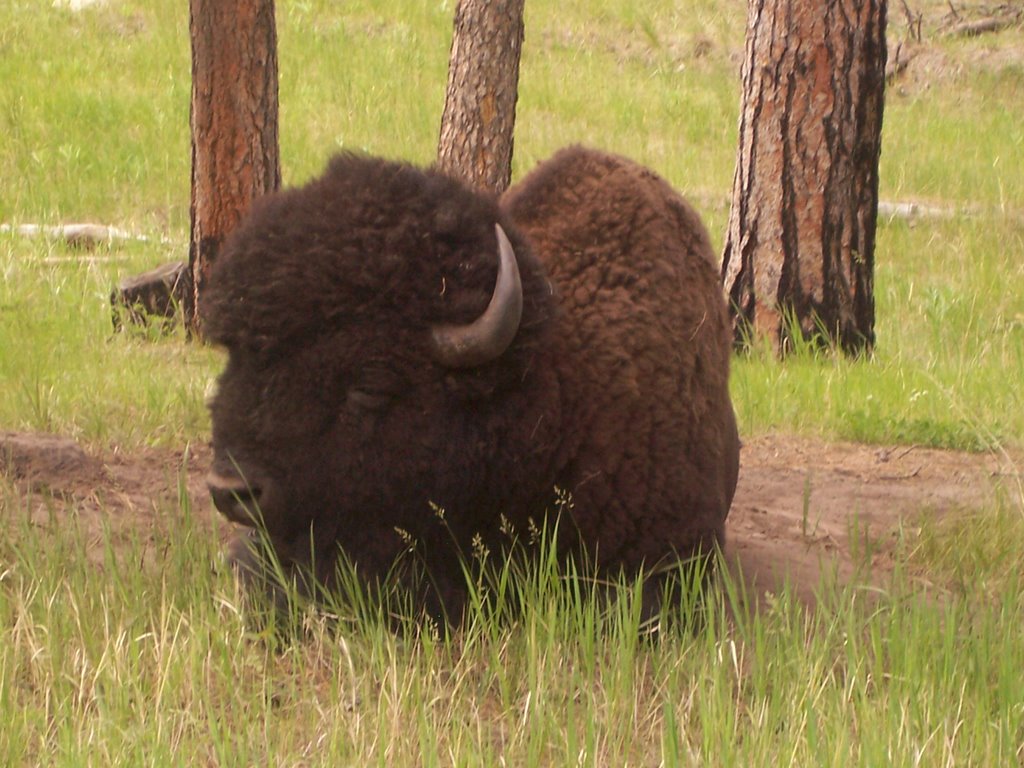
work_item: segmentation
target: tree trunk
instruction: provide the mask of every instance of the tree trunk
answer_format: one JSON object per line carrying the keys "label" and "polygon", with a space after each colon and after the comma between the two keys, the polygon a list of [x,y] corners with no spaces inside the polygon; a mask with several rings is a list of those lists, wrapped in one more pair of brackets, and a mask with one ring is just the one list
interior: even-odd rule
{"label": "tree trunk", "polygon": [[190,0],[190,30],[192,49],[191,133],[192,137],[191,226],[188,285],[183,298],[187,325],[192,333],[201,335],[201,299],[207,275],[227,234],[235,227],[255,198],[280,186],[278,130],[278,80],[274,0]]}
{"label": "tree trunk", "polygon": [[479,189],[500,193],[508,187],[510,180],[519,66],[524,30],[523,16],[524,0],[460,0],[456,11],[445,104],[441,124],[437,165],[446,172],[463,179]]}
{"label": "tree trunk", "polygon": [[739,148],[722,270],[734,317],[737,342],[767,337],[783,354],[797,333],[807,340],[838,346],[848,353],[870,352],[875,341],[874,322],[873,270],[886,55],[886,0],[750,0],[745,57],[742,71],[743,89]]}

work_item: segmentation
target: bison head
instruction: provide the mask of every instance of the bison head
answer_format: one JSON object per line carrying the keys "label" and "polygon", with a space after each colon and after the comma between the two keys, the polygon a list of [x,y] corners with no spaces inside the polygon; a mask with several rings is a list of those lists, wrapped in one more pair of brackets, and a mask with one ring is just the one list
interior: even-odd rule
{"label": "bison head", "polygon": [[249,526],[260,520],[281,560],[309,565],[312,554],[328,569],[337,545],[370,572],[385,570],[404,545],[395,528],[420,538],[432,535],[430,505],[472,504],[479,497],[502,438],[503,413],[518,400],[507,392],[520,386],[545,314],[543,281],[524,242],[513,245],[500,223],[496,204],[441,175],[378,160],[345,155],[335,160],[323,177],[305,187],[274,194],[258,202],[227,243],[214,266],[205,297],[204,326],[209,338],[227,350],[227,362],[211,405],[215,459],[208,482],[215,505],[227,518]]}

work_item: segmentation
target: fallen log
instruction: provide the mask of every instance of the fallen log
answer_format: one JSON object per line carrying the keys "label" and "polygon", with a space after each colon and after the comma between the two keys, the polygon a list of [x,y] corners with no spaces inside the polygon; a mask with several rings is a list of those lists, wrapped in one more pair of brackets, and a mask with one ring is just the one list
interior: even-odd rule
{"label": "fallen log", "polygon": [[174,321],[189,276],[187,262],[180,261],[163,265],[145,273],[124,279],[111,293],[112,317],[115,331],[122,330],[126,322],[138,325],[149,325],[154,319],[166,325]]}
{"label": "fallen log", "polygon": [[988,33],[998,32],[1015,25],[1021,23],[1021,14],[1016,14],[998,17],[994,17],[968,22],[963,22],[952,27],[946,32],[947,36],[956,37],[973,37]]}
{"label": "fallen log", "polygon": [[71,247],[90,249],[102,244],[109,245],[118,242],[128,241],[149,242],[147,237],[131,233],[116,227],[91,223],[72,223],[70,224],[50,225],[28,224],[16,225],[6,224],[0,225],[0,233],[11,233],[26,237],[45,237],[51,240],[59,240]]}

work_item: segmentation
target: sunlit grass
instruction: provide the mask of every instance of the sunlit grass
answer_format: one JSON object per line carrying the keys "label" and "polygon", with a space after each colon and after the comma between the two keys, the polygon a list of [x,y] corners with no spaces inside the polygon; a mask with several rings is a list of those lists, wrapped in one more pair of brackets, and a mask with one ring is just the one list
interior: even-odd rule
{"label": "sunlit grass", "polygon": [[168,335],[144,328],[115,334],[109,295],[121,275],[144,271],[152,259],[168,259],[164,245],[134,244],[84,255],[41,240],[29,240],[0,234],[0,397],[0,422],[8,429],[63,433],[94,444],[151,445],[181,445],[209,431],[203,401],[220,355],[216,351],[186,343],[181,328]]}
{"label": "sunlit grass", "polygon": [[1024,225],[989,216],[977,216],[960,220],[920,222],[909,228],[904,221],[882,222],[876,256],[876,305],[878,346],[871,360],[852,360],[807,349],[780,362],[766,349],[735,359],[732,392],[748,434],[777,429],[807,430],[865,442],[905,443],[974,450],[1019,445],[1024,431],[1024,389],[1019,385],[1017,372],[1024,370]]}
{"label": "sunlit grass", "polygon": [[[128,443],[196,438],[205,427],[201,395],[219,359],[174,337],[151,346],[138,338],[110,337],[104,298],[120,277],[187,255],[189,73],[186,6],[169,2],[118,2],[79,14],[20,0],[0,8],[0,72],[6,85],[0,93],[0,171],[5,179],[0,222],[102,220],[148,235],[153,243],[114,250],[108,263],[78,267],[61,247],[0,236],[0,265],[6,277],[0,300],[1,375],[8,384],[0,396],[0,422],[17,428],[47,429]],[[887,104],[881,184],[883,197],[923,201],[962,212],[943,220],[881,221],[876,255],[877,353],[872,361],[738,359],[733,389],[744,433],[783,429],[873,441],[898,441],[974,449],[1019,441],[1024,431],[1020,391],[1008,373],[1022,368],[1024,135],[1013,107],[1020,73],[1011,67],[971,74],[971,41],[962,54],[943,44],[959,68],[936,74],[947,87],[892,92]],[[702,209],[717,248],[722,243],[733,171],[739,92],[737,69],[744,24],[742,4],[703,2],[685,9],[661,0],[640,7],[604,2],[529,6],[514,163],[517,177],[563,144],[583,142],[626,153],[660,170]],[[320,171],[330,154],[348,147],[428,164],[435,153],[454,3],[382,5],[367,1],[337,9],[319,2],[291,3],[279,7],[282,159],[286,183],[298,183]]]}
{"label": "sunlit grass", "polygon": [[[101,545],[102,559],[76,526],[31,526],[17,494],[6,488],[0,509],[8,536],[0,544],[0,759],[6,764],[175,764],[182,760],[238,765],[295,763],[576,765],[675,764],[745,765],[1012,764],[1019,761],[1024,712],[1020,705],[1024,607],[1012,552],[989,558],[992,543],[965,531],[957,540],[966,567],[956,589],[935,600],[907,590],[901,576],[879,590],[821,580],[818,609],[804,607],[788,590],[760,597],[767,605],[751,614],[742,588],[728,577],[704,606],[699,630],[667,627],[653,640],[638,632],[638,584],[622,583],[612,603],[581,587],[580,577],[560,573],[543,553],[516,576],[527,592],[513,609],[492,600],[473,604],[464,628],[451,634],[413,620],[356,622],[298,607],[295,633],[253,623],[209,532],[209,522],[182,508],[161,510],[174,524],[141,531],[136,542]],[[938,539],[921,537],[910,563],[926,562]],[[147,547],[147,536],[167,545]]]}

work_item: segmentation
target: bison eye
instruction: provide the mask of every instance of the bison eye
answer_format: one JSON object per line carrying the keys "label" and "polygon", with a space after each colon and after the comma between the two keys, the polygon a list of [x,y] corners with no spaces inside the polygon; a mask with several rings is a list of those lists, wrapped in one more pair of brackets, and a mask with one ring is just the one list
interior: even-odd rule
{"label": "bison eye", "polygon": [[354,413],[377,412],[387,408],[407,390],[409,386],[406,377],[382,365],[369,364],[362,369],[352,382],[347,391],[345,405],[346,409]]}
{"label": "bison eye", "polygon": [[354,388],[348,391],[345,404],[346,409],[354,413],[370,411],[378,411],[383,409],[391,402],[392,398],[390,394],[368,391]]}

